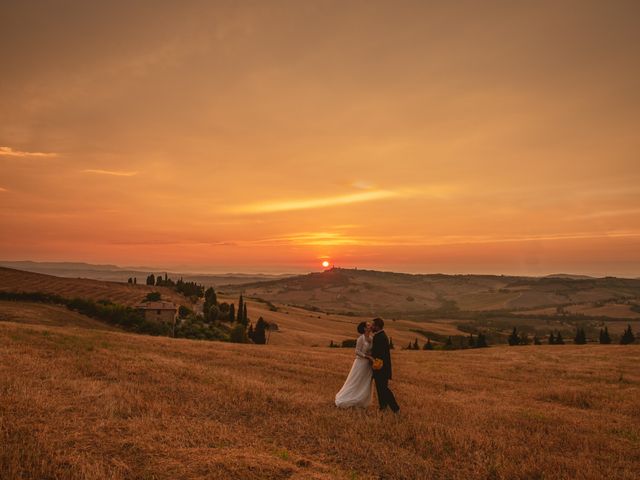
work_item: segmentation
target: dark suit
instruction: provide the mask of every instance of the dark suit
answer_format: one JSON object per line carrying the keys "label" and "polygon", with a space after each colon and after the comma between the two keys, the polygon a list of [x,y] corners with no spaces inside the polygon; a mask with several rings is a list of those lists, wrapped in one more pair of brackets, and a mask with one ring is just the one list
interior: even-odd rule
{"label": "dark suit", "polygon": [[392,377],[392,371],[391,358],[388,338],[383,330],[374,335],[371,353],[372,358],[383,360],[383,367],[379,370],[373,370],[373,376],[376,384],[376,388],[380,409],[383,410],[388,406],[392,411],[397,412],[399,407],[391,390],[389,389],[388,384]]}

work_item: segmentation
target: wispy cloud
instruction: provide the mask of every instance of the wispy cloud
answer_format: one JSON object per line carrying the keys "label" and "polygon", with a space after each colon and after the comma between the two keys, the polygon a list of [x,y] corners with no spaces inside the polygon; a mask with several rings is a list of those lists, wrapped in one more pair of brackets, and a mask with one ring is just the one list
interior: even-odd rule
{"label": "wispy cloud", "polygon": [[86,173],[102,175],[129,177],[137,175],[139,173],[136,171],[117,171],[98,169],[86,169],[82,172]]}
{"label": "wispy cloud", "polygon": [[362,192],[326,197],[299,199],[295,199],[267,202],[254,203],[232,207],[228,210],[234,213],[269,213],[313,209],[352,204],[385,199],[402,196],[402,193],[389,190],[372,190]]}
{"label": "wispy cloud", "polygon": [[640,214],[640,209],[622,209],[618,210],[598,211],[586,214],[578,215],[571,217],[573,219],[591,219],[611,217],[630,215]]}
{"label": "wispy cloud", "polygon": [[55,157],[59,155],[56,153],[34,152],[15,150],[13,148],[4,146],[0,146],[0,156],[15,157]]}
{"label": "wispy cloud", "polygon": [[259,240],[252,244],[311,246],[372,246],[381,247],[386,246],[421,247],[455,245],[510,243],[540,241],[580,240],[610,238],[640,238],[640,232],[632,231],[584,232],[560,234],[549,234],[514,236],[468,235],[440,235],[436,236],[402,235],[371,236],[347,235],[341,232],[302,232]]}
{"label": "wispy cloud", "polygon": [[6,188],[2,187],[0,187],[0,192],[7,192],[8,190]]}

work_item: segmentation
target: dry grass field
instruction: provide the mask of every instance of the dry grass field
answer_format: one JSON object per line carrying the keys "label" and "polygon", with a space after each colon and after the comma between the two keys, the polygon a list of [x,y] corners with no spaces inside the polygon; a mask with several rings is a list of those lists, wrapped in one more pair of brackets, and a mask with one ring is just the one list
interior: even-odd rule
{"label": "dry grass field", "polygon": [[105,323],[70,310],[63,306],[47,304],[27,302],[0,301],[0,321],[45,325],[46,326],[64,326],[95,329],[117,331],[118,329]]}
{"label": "dry grass field", "polygon": [[[332,341],[339,343],[343,340],[357,338],[356,326],[359,322],[372,320],[372,316],[349,316],[309,311],[304,309],[285,305],[277,304],[278,311],[272,311],[263,303],[251,300],[247,300],[250,317],[254,322],[261,315],[268,323],[274,323],[278,325],[278,331],[272,332],[269,339],[269,343],[275,345],[326,346]],[[388,321],[387,331],[397,346],[402,346],[417,338],[421,344],[425,338],[412,330],[423,330],[442,335],[467,335],[454,325],[444,321],[424,321],[420,322],[400,319],[395,321]],[[220,300],[237,303],[237,297],[220,296]]]}
{"label": "dry grass field", "polygon": [[353,353],[344,349],[242,345],[159,338],[99,330],[0,322],[0,479],[431,479],[638,479],[640,461],[640,346],[581,346],[497,347],[481,350],[426,352],[395,351],[393,386],[403,409],[399,416],[378,413],[373,406],[365,411],[340,411],[331,404],[350,367]]}
{"label": "dry grass field", "polygon": [[152,291],[159,291],[164,298],[178,304],[190,305],[185,297],[166,287],[161,287],[129,284],[116,282],[74,278],[67,278],[0,267],[0,291],[33,292],[39,292],[58,295],[68,298],[80,298],[96,300],[109,300],[115,303],[131,306],[142,301],[147,294]]}

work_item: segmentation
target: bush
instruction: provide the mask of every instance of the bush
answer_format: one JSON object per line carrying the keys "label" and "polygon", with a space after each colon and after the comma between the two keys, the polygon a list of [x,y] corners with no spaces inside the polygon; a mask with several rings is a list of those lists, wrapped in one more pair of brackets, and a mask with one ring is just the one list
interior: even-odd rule
{"label": "bush", "polygon": [[159,301],[161,300],[161,296],[160,292],[155,291],[147,294],[145,298],[146,301]]}
{"label": "bush", "polygon": [[356,346],[357,340],[355,339],[346,339],[348,340],[343,340],[341,343],[342,348],[355,348]]}
{"label": "bush", "polygon": [[230,342],[237,343],[248,343],[249,340],[246,332],[246,328],[242,323],[237,323],[231,330],[229,338]]}

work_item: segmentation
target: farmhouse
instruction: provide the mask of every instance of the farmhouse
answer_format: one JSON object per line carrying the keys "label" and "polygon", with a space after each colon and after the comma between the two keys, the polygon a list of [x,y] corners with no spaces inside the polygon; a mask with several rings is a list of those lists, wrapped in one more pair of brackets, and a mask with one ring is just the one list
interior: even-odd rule
{"label": "farmhouse", "polygon": [[176,305],[171,302],[165,301],[151,301],[147,302],[143,302],[135,306],[136,309],[143,312],[146,321],[164,322],[173,325],[176,319],[177,309]]}

